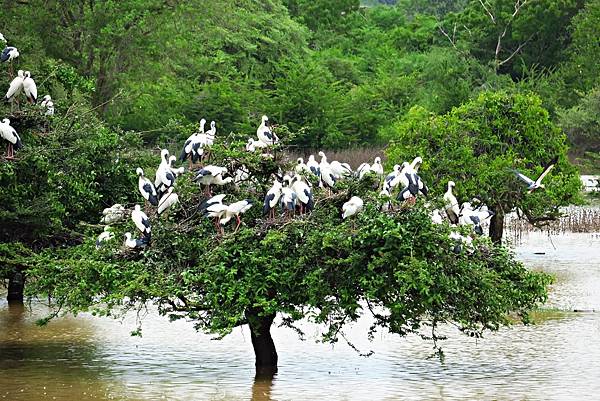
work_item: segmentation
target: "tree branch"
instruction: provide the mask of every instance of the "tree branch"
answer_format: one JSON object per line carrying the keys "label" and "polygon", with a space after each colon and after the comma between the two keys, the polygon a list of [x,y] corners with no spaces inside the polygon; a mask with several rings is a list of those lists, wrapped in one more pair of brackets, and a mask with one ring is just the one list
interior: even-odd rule
{"label": "tree branch", "polygon": [[539,223],[543,223],[547,222],[556,221],[558,216],[554,215],[538,216],[532,216],[530,212],[526,210],[522,210],[523,213],[527,219],[530,224],[535,225]]}
{"label": "tree branch", "polygon": [[479,0],[480,3],[484,9],[491,19],[494,24],[496,24],[496,21],[494,16],[490,11],[487,6],[486,6],[482,0]]}
{"label": "tree branch", "polygon": [[510,61],[526,44],[532,39],[535,34],[534,32],[526,41],[520,44],[517,48],[509,57],[502,61],[497,64],[499,66],[501,66]]}
{"label": "tree branch", "polygon": [[[438,25],[438,27],[441,32],[449,41],[455,50],[458,50],[456,46],[455,42],[447,33],[442,27],[441,25]],[[456,30],[456,25],[455,23],[454,30],[455,32]],[[454,34],[453,35],[454,37]]]}

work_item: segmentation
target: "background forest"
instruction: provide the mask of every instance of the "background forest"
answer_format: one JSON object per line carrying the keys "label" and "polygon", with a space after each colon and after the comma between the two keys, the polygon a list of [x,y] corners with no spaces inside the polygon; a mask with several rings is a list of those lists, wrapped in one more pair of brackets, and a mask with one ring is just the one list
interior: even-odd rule
{"label": "background forest", "polygon": [[394,135],[394,127],[412,107],[419,106],[440,115],[488,90],[535,93],[541,97],[553,120],[566,130],[572,144],[572,159],[578,160],[585,172],[594,166],[588,162],[600,150],[599,123],[600,95],[599,72],[600,2],[596,0],[540,0],[432,1],[424,0],[376,1],[340,0],[193,1],[159,0],[86,1],[29,0],[3,3],[2,12],[6,20],[23,21],[2,27],[5,35],[24,54],[18,62],[37,66],[37,76],[45,76],[45,87],[55,98],[76,96],[88,97],[103,119],[111,126],[142,132],[143,142],[152,145],[168,140],[181,141],[202,117],[217,121],[220,132],[252,133],[262,112],[294,131],[306,128],[295,139],[297,146],[334,148],[384,144]]}

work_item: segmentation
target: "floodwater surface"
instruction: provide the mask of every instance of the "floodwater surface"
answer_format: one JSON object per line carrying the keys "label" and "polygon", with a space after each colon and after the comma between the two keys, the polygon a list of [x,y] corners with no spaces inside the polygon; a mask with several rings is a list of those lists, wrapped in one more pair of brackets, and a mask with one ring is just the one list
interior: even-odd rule
{"label": "floodwater surface", "polygon": [[544,310],[536,314],[536,324],[527,326],[517,325],[475,340],[448,328],[450,339],[444,342],[445,361],[430,357],[433,347],[416,336],[403,338],[385,333],[377,335],[372,343],[367,340],[365,334],[370,322],[366,317],[346,330],[347,337],[362,351],[375,351],[370,358],[361,357],[344,342],[333,346],[316,342],[320,328],[309,323],[301,324],[308,338],[301,342],[290,329],[274,328],[273,333],[280,359],[279,373],[271,380],[254,380],[253,354],[248,330],[242,327],[220,342],[195,331],[190,323],[180,321],[172,323],[152,312],[143,320],[143,338],[129,336],[136,327],[134,315],[119,321],[82,314],[76,317],[60,317],[41,329],[34,321],[48,311],[38,302],[24,308],[10,307],[0,300],[0,400],[147,400],[162,399],[185,400],[451,400],[459,399],[530,400],[597,400],[600,396],[600,305],[600,236],[596,234],[568,234],[550,237],[540,233],[530,233],[516,249],[517,257],[532,268],[546,271],[557,276]]}

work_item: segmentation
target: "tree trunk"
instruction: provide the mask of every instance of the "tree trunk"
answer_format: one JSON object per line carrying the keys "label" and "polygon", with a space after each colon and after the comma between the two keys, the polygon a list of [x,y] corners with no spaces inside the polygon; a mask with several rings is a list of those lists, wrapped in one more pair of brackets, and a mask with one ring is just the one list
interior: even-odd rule
{"label": "tree trunk", "polygon": [[25,277],[24,273],[19,270],[16,270],[9,274],[9,280],[7,300],[9,304],[13,303],[18,304],[23,304],[24,298],[23,292],[24,294]]}
{"label": "tree trunk", "polygon": [[250,309],[246,312],[246,316],[251,332],[251,339],[256,358],[255,363],[257,376],[272,376],[277,370],[278,357],[274,343],[270,333],[270,328],[275,317],[275,313],[268,315],[260,315],[258,310],[254,309]]}
{"label": "tree trunk", "polygon": [[503,233],[504,227],[504,216],[503,212],[498,212],[491,218],[489,230],[489,235],[493,242],[497,244],[501,244],[502,240]]}

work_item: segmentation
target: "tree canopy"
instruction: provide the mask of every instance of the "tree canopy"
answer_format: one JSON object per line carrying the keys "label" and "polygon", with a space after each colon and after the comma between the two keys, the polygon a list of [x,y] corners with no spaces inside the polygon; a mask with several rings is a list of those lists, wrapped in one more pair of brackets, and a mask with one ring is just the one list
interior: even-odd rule
{"label": "tree canopy", "polygon": [[[268,331],[276,314],[282,314],[284,324],[292,328],[297,320],[306,317],[324,325],[323,339],[334,343],[343,337],[343,327],[365,313],[373,316],[374,322],[369,335],[382,328],[401,335],[412,333],[437,341],[436,327],[445,323],[454,323],[466,334],[479,336],[509,322],[508,314],[515,313],[525,320],[527,311],[545,299],[546,275],[529,271],[506,249],[483,238],[476,240],[472,250],[465,247],[457,253],[453,252],[456,243],[449,237],[450,226],[433,224],[429,209],[420,202],[413,206],[400,205],[394,212],[381,212],[372,179],[342,182],[333,195],[316,188],[314,212],[294,217],[261,218],[260,207],[255,207],[243,216],[244,226],[236,233],[231,228],[221,238],[211,222],[197,211],[203,198],[189,173],[176,181],[182,207],[164,219],[152,218],[152,244],[140,253],[123,250],[120,239],[97,251],[92,237],[79,246],[61,251],[54,250],[41,254],[28,273],[33,278],[29,292],[52,295],[57,307],[76,312],[93,310],[104,315],[121,306],[137,307],[151,301],[157,304],[161,312],[175,319],[184,317],[194,322],[195,328],[225,336],[237,325],[250,324],[259,367],[276,365],[278,359]],[[223,189],[233,199],[251,199],[259,203],[271,173],[276,172],[279,162],[236,150],[239,145],[212,149],[213,161],[216,165],[246,166],[255,179],[252,183]],[[365,210],[352,219],[341,219],[341,206],[353,194],[365,198]],[[133,223],[117,226],[117,239]]]}

